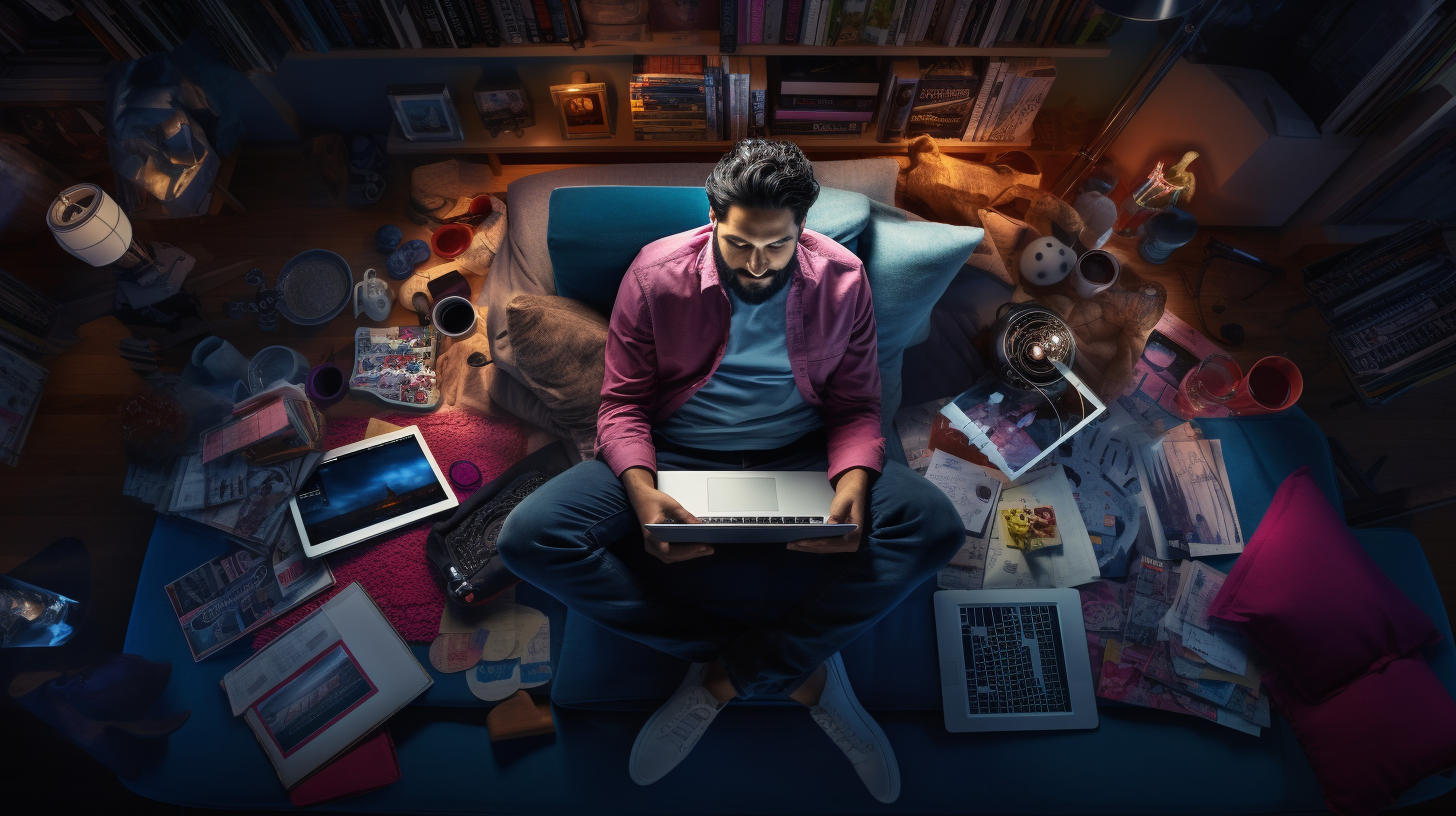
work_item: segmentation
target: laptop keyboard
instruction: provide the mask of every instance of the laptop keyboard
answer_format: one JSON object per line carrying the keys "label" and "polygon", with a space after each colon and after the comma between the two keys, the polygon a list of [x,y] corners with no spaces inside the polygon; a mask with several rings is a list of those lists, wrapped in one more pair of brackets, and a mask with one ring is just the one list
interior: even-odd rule
{"label": "laptop keyboard", "polygon": [[826,523],[825,517],[751,516],[700,516],[699,520],[704,523],[719,524],[822,524]]}
{"label": "laptop keyboard", "polygon": [[1072,711],[1056,605],[1015,605],[963,606],[960,611],[970,714],[1050,713]]}

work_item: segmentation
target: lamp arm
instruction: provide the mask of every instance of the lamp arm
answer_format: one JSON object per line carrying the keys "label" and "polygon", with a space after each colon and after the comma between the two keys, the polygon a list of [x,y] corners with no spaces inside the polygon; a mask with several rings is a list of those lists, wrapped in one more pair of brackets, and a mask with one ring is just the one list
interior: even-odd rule
{"label": "lamp arm", "polygon": [[1164,40],[1161,49],[1152,54],[1140,69],[1138,74],[1115,105],[1099,132],[1080,149],[1050,188],[1051,194],[1064,199],[1069,198],[1079,183],[1113,143],[1177,61],[1185,52],[1220,5],[1223,0],[1207,0],[1188,13],[1179,27]]}

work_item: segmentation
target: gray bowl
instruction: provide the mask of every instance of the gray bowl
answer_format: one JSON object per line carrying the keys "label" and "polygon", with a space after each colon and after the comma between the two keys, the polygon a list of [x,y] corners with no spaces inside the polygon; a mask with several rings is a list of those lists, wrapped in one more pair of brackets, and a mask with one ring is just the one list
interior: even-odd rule
{"label": "gray bowl", "polygon": [[312,326],[328,323],[340,314],[352,298],[354,283],[350,267],[340,255],[324,249],[311,249],[294,256],[281,269],[274,288],[280,293],[279,312],[284,318],[297,325]]}

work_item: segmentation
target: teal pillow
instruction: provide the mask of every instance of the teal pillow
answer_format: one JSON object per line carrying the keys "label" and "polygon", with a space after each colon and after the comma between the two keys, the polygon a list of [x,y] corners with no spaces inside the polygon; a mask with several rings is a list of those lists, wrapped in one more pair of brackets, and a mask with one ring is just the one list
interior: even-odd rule
{"label": "teal pillow", "polygon": [[982,239],[983,229],[907,219],[905,212],[874,202],[868,224],[859,237],[858,256],[863,260],[872,291],[877,327],[878,358],[882,382],[882,425],[891,455],[904,461],[891,424],[902,399],[901,375],[903,352],[908,347],[922,341],[932,308]]}
{"label": "teal pillow", "polygon": [[[556,188],[550,195],[547,237],[557,295],[584,301],[604,315],[610,315],[622,277],[640,250],[655,240],[702,226],[708,220],[708,201],[701,187],[592,186]],[[870,200],[862,194],[825,187],[806,218],[806,228],[826,235],[855,252],[857,238],[870,218]]]}

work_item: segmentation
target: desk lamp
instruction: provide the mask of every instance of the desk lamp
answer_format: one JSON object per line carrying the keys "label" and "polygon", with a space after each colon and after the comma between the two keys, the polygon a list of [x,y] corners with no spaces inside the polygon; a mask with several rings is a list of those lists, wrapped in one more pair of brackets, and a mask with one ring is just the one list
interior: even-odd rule
{"label": "desk lamp", "polygon": [[47,225],[62,248],[75,257],[95,267],[112,266],[117,280],[116,303],[135,309],[143,309],[180,292],[182,282],[195,262],[191,256],[172,245],[155,242],[145,245],[135,240],[131,223],[118,204],[95,184],[79,184],[62,191],[47,211]]}

